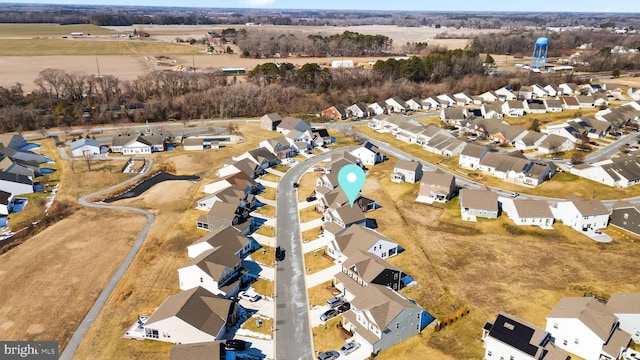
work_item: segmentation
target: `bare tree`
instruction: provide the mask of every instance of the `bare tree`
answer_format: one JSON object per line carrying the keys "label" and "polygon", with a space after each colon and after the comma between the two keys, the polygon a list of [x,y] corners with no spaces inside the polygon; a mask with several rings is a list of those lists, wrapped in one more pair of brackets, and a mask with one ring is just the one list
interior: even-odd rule
{"label": "bare tree", "polygon": [[94,154],[89,151],[84,151],[82,156],[87,165],[89,171],[91,171],[91,161],[93,160],[94,156]]}

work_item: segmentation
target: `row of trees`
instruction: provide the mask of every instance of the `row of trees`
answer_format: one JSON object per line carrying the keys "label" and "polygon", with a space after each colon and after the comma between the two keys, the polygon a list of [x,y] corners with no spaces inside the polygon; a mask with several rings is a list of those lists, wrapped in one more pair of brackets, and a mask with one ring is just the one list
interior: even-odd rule
{"label": "row of trees", "polygon": [[239,47],[243,56],[257,58],[286,57],[290,54],[315,57],[334,56],[365,56],[389,54],[392,46],[392,39],[383,35],[365,35],[355,32],[346,31],[341,34],[325,36],[318,34],[313,34],[306,37],[299,37],[292,33],[287,34],[265,30],[251,30],[238,33],[235,37],[235,42]]}

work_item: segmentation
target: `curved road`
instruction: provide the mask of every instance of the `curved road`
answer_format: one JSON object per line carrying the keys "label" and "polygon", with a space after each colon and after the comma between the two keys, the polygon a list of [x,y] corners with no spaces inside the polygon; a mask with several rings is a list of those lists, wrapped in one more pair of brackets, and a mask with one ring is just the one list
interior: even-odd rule
{"label": "curved road", "polygon": [[151,212],[142,209],[126,206],[115,206],[97,203],[91,203],[86,200],[101,193],[117,189],[127,184],[137,180],[146,174],[152,166],[153,160],[149,159],[144,159],[147,163],[145,167],[146,171],[137,175],[134,177],[118,184],[91,194],[86,195],[79,199],[79,203],[84,206],[98,208],[118,210],[131,211],[143,214],[147,217],[147,223],[141,232],[127,255],[120,266],[107,285],[100,294],[89,311],[85,316],[62,353],[59,359],[64,360],[70,360],[73,356],[79,345],[102,308],[131,263],[146,238],[155,217]]}
{"label": "curved road", "polygon": [[276,328],[275,337],[282,339],[276,342],[276,360],[308,360],[313,358],[313,348],[308,311],[309,307],[308,303],[299,220],[297,192],[293,185],[313,165],[329,157],[336,151],[341,151],[345,149],[337,149],[317,155],[303,161],[290,169],[282,177],[277,187],[276,220],[276,236],[277,244],[285,250],[285,259],[276,264],[275,276],[276,280]]}

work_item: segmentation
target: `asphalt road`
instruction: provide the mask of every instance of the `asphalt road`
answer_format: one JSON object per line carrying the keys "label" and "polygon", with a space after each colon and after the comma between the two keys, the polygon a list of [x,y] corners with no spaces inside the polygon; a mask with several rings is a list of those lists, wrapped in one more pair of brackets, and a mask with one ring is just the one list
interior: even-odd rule
{"label": "asphalt road", "polygon": [[287,171],[280,181],[277,189],[276,238],[278,246],[285,250],[285,260],[276,263],[276,329],[275,333],[276,343],[276,360],[307,360],[315,358],[308,314],[308,304],[300,228],[297,195],[297,191],[293,186],[308,169],[318,162],[327,158],[335,151],[330,151],[303,161]]}
{"label": "asphalt road", "polygon": [[[151,212],[137,208],[125,206],[114,206],[105,204],[93,203],[88,202],[87,199],[101,193],[108,192],[120,188],[124,185],[136,181],[147,173],[141,173],[135,177],[106,189],[84,196],[78,200],[82,206],[118,210],[131,211],[143,214],[147,217],[147,223],[141,232],[127,255],[107,285],[102,291],[87,314],[77,328],[72,337],[59,358],[61,360],[71,360],[75,352],[95,319],[96,318],[116,286],[130,265],[147,236],[155,217]],[[153,160],[147,158],[148,163],[145,169],[150,169],[152,165]]]}

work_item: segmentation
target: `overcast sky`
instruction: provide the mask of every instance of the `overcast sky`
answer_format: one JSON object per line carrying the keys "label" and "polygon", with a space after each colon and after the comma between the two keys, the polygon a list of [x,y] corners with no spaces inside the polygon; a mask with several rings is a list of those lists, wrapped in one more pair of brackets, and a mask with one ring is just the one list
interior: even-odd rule
{"label": "overcast sky", "polygon": [[323,0],[231,0],[224,1],[190,0],[185,1],[165,0],[26,0],[0,0],[0,3],[35,3],[58,4],[74,4],[135,5],[198,7],[252,8],[289,9],[325,9],[348,10],[389,10],[446,11],[534,11],[557,12],[615,12],[640,13],[640,0],[570,0],[548,1],[496,0],[449,0],[445,1],[431,0]]}

